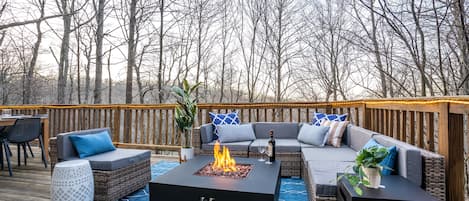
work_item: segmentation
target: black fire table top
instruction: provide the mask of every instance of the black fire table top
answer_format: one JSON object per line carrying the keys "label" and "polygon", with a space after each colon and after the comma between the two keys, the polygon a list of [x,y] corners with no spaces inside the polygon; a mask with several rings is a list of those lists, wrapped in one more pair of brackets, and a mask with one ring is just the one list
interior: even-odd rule
{"label": "black fire table top", "polygon": [[[221,191],[233,193],[243,193],[253,195],[269,195],[277,198],[280,184],[280,161],[276,161],[272,164],[265,164],[265,162],[260,162],[256,159],[250,158],[235,158],[237,164],[252,164],[252,169],[247,177],[242,179],[238,179],[215,176],[204,176],[194,175],[197,171],[209,163],[213,161],[213,156],[198,156],[182,164],[165,174],[158,177],[150,183],[150,193],[157,193],[156,188],[172,188],[176,191],[184,189],[192,189],[191,192],[199,191],[204,189],[209,190]],[[151,195],[152,198],[156,196]]]}

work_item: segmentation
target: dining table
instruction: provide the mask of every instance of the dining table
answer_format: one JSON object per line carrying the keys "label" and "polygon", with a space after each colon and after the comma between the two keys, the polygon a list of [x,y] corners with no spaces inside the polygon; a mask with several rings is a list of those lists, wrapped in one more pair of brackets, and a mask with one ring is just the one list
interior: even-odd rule
{"label": "dining table", "polygon": [[[13,126],[15,123],[16,119],[35,118],[39,118],[42,120],[41,121],[43,132],[42,131],[43,137],[43,141],[45,150],[48,150],[49,144],[49,139],[50,135],[49,130],[49,118],[46,116],[35,117],[30,115],[19,115],[5,116],[1,116],[0,114],[0,126]],[[45,155],[47,160],[49,159],[49,155],[46,153]]]}

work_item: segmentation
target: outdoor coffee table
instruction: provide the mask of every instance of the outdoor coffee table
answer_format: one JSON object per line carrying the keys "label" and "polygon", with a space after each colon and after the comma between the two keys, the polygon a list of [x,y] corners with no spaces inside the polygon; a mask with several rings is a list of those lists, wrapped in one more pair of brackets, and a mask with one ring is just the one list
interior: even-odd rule
{"label": "outdoor coffee table", "polygon": [[209,163],[213,161],[213,156],[198,156],[182,164],[172,170],[150,182],[150,201],[175,201],[182,200],[213,201],[234,201],[245,200],[268,201],[277,201],[279,196],[280,182],[280,161],[276,161],[272,164],[266,164],[255,159],[249,158],[235,158],[238,164],[251,164],[252,168],[247,177],[242,179],[236,179],[217,176],[203,176],[195,175],[196,172]]}

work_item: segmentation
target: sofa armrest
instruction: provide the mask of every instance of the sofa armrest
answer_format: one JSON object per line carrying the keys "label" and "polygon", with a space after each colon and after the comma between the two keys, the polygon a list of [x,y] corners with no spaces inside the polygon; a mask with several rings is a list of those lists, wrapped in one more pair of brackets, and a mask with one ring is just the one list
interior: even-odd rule
{"label": "sofa armrest", "polygon": [[193,129],[192,144],[192,145],[194,149],[195,154],[199,154],[201,149],[201,142],[200,127],[197,127]]}
{"label": "sofa armrest", "polygon": [[423,175],[422,188],[426,191],[440,200],[446,200],[446,194],[445,171],[445,161],[443,156],[426,150],[421,149]]}

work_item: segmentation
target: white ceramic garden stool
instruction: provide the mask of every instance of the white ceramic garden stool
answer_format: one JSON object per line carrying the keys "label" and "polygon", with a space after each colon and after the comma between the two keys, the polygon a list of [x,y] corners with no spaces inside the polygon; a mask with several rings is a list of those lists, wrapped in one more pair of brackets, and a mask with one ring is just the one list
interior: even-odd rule
{"label": "white ceramic garden stool", "polygon": [[94,195],[94,184],[92,171],[89,162],[86,160],[73,160],[57,163],[54,168],[51,185],[51,201],[93,201]]}

